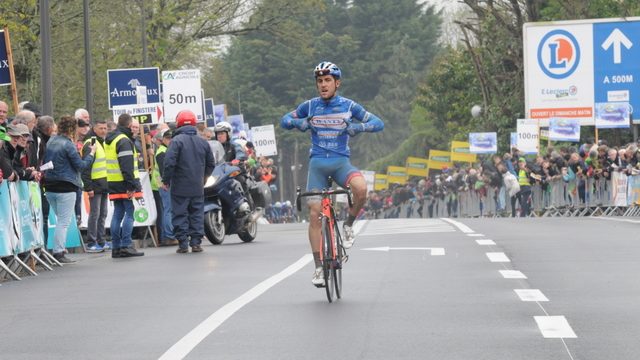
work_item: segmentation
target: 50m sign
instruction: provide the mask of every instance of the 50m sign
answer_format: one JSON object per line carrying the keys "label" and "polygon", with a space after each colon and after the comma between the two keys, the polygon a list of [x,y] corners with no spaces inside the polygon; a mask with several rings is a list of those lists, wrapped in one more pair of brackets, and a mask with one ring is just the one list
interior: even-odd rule
{"label": "50m sign", "polygon": [[196,116],[199,123],[204,121],[200,74],[200,70],[196,69],[190,70],[162,71],[163,89],[163,98],[165,117],[168,122],[175,118],[178,113],[183,110],[191,110]]}

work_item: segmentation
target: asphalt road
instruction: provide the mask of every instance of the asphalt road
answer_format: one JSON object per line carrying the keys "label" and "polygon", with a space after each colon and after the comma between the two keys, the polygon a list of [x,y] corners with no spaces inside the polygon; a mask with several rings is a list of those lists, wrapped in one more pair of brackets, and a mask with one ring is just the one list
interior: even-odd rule
{"label": "asphalt road", "polygon": [[372,359],[640,359],[640,280],[639,220],[578,218],[546,219],[497,219],[376,220],[359,222],[357,240],[343,272],[344,297],[329,305],[323,290],[311,286],[312,267],[304,224],[263,225],[254,243],[245,244],[233,235],[220,246],[204,245],[205,253],[177,255],[174,248],[145,249],[146,257],[114,260],[105,254],[72,254],[79,262],[20,281],[7,281],[0,286],[0,359],[317,359],[321,358]]}

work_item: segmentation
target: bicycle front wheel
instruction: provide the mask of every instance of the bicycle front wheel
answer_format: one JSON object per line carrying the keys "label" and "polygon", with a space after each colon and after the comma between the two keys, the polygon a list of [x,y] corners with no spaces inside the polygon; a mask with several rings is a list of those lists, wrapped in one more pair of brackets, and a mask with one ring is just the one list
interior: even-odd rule
{"label": "bicycle front wheel", "polygon": [[321,231],[322,235],[323,272],[325,283],[325,287],[327,298],[330,303],[333,301],[335,292],[335,286],[333,266],[332,246],[332,234],[327,217],[323,217]]}
{"label": "bicycle front wheel", "polygon": [[342,238],[338,226],[337,221],[334,221],[334,233],[336,241],[336,245],[337,253],[334,261],[333,262],[333,277],[335,289],[336,296],[339,300],[342,296],[342,271],[343,261],[345,254],[344,249],[342,245]]}

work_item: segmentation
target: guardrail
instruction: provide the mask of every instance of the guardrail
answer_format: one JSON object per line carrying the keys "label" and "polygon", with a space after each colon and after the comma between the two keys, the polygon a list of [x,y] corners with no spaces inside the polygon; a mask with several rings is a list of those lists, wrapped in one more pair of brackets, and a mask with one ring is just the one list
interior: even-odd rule
{"label": "guardrail", "polygon": [[[615,172],[611,180],[590,178],[575,178],[568,182],[558,177],[543,185],[535,184],[531,186],[530,207],[532,212],[527,216],[540,217],[601,216],[640,216],[640,176],[628,176]],[[437,197],[428,196],[421,199],[414,198],[402,204],[381,210],[368,212],[368,218],[395,218],[399,217],[410,218],[465,217],[497,217],[520,216],[521,206],[517,200],[512,200],[506,193],[504,186],[499,188],[486,186],[477,190],[470,189]]]}

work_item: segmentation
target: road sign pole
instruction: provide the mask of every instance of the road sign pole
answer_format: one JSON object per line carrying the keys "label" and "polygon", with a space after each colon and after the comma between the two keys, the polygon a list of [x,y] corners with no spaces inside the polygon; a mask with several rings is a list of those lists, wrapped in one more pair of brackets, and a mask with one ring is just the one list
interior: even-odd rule
{"label": "road sign pole", "polygon": [[14,114],[17,114],[18,108],[17,81],[16,83],[13,61],[9,32],[8,26],[7,28],[5,25],[3,34],[5,38],[5,42],[7,57],[9,65],[10,81],[11,83],[10,88],[12,96],[14,110]]}

